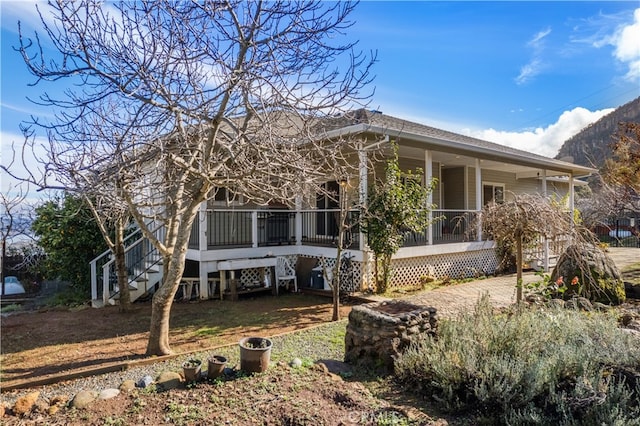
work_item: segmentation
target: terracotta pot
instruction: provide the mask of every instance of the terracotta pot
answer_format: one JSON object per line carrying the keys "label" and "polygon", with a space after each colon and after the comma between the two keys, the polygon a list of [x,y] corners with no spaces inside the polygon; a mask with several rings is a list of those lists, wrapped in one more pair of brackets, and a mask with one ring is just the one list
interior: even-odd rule
{"label": "terracotta pot", "polygon": [[258,337],[247,337],[240,340],[239,344],[240,350],[240,367],[242,371],[249,373],[260,373],[266,371],[269,365],[272,343],[270,339]]}

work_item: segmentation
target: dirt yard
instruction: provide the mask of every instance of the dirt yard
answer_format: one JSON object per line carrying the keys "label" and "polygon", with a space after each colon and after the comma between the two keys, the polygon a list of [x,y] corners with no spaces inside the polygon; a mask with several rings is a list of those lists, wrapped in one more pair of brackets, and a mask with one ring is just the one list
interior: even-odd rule
{"label": "dirt yard", "polygon": [[[121,314],[116,307],[97,309],[87,307],[79,310],[53,310],[12,313],[1,317],[1,386],[6,386],[36,378],[93,368],[143,357],[146,349],[151,311],[151,303],[135,304],[135,311]],[[271,336],[331,320],[331,309],[330,298],[297,294],[286,294],[278,297],[262,296],[236,302],[215,300],[189,303],[175,303],[172,309],[170,339],[174,352],[181,353],[237,342],[239,338],[251,334]],[[342,306],[341,315],[345,318],[350,310],[350,306]]]}

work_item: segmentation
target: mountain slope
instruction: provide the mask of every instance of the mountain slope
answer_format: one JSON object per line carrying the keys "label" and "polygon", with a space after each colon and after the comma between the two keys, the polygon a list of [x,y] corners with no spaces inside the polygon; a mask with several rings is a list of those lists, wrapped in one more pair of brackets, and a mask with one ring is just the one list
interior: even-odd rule
{"label": "mountain slope", "polygon": [[598,168],[602,167],[605,159],[610,157],[611,153],[610,145],[618,128],[618,123],[622,121],[627,121],[640,122],[640,97],[620,107],[584,129],[563,143],[555,159],[572,157],[571,161],[580,165]]}

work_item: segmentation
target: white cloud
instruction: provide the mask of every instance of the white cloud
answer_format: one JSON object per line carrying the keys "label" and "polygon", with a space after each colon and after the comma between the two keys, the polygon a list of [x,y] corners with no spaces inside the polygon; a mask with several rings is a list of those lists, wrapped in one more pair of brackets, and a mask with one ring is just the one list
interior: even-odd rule
{"label": "white cloud", "polygon": [[548,27],[546,29],[542,30],[534,35],[534,36],[528,43],[529,46],[538,47],[540,46],[542,40],[551,33],[551,29],[552,28]]}
{"label": "white cloud", "polygon": [[613,111],[615,109],[604,109],[593,112],[581,107],[577,107],[572,110],[563,112],[556,122],[544,128],[538,128],[531,130],[519,132],[513,132],[490,129],[473,131],[467,130],[463,132],[467,135],[545,156],[550,157],[554,157],[558,152],[563,143],[568,139],[576,134],[586,126],[596,121],[605,115]]}
{"label": "white cloud", "polygon": [[552,31],[550,27],[548,27],[535,34],[527,44],[527,46],[532,48],[533,52],[531,60],[525,65],[521,67],[519,75],[515,79],[516,84],[521,85],[526,83],[539,74],[540,74],[545,67],[545,65],[542,59],[542,54],[544,50],[544,43],[545,39]]}
{"label": "white cloud", "polygon": [[[2,166],[8,168],[12,174],[20,178],[24,179],[28,178],[29,172],[33,173],[36,177],[41,174],[42,166],[38,158],[46,158],[45,144],[46,140],[42,138],[36,138],[34,142],[34,152],[29,145],[24,151],[25,141],[24,135],[3,131],[0,134],[0,158]],[[25,191],[28,186],[20,181],[10,176],[2,170],[2,178],[0,184],[0,190],[5,193],[9,193],[20,187]],[[48,194],[44,192],[34,192],[34,188],[32,185],[27,201],[32,202],[46,198]],[[56,181],[51,181],[50,184],[56,184]]]}
{"label": "white cloud", "polygon": [[46,22],[51,23],[52,19],[47,6],[46,2],[35,0],[22,0],[20,1],[0,1],[0,5],[2,14],[2,23],[3,29],[17,33],[18,29],[17,22],[20,21],[23,30],[31,31],[41,27],[41,20],[36,8],[36,4],[42,13]]}
{"label": "white cloud", "polygon": [[620,61],[628,65],[629,70],[625,77],[632,81],[640,79],[640,7],[634,11],[634,21],[630,24],[620,26],[611,38],[610,43],[615,47],[614,52],[614,56]]}
{"label": "white cloud", "polygon": [[638,81],[640,77],[640,7],[634,10],[632,19],[630,21],[628,12],[611,15],[602,14],[585,21],[583,26],[574,27],[575,34],[571,38],[572,43],[585,44],[598,49],[608,46],[613,46],[612,54],[615,59],[628,68],[625,78],[631,81]]}

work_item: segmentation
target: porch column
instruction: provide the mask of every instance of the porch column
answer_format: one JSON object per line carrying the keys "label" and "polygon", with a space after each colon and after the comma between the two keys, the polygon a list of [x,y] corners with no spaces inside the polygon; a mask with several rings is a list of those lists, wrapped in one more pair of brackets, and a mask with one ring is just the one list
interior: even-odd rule
{"label": "porch column", "polygon": [[[476,200],[475,207],[478,215],[481,215],[480,211],[482,210],[482,176],[480,164],[480,159],[476,158],[475,161],[475,196]],[[477,227],[477,241],[482,241],[482,229],[481,220],[479,220]]]}
{"label": "porch column", "polygon": [[205,201],[199,205],[198,219],[197,217],[199,227],[198,228],[199,234],[198,232],[199,251],[202,252],[208,250],[208,244],[207,237],[208,233],[207,206],[207,202]]}
{"label": "porch column", "polygon": [[[549,242],[547,238],[545,238],[543,244],[543,268],[544,272],[549,272],[550,267],[549,262]],[[543,169],[542,172],[542,189],[541,187],[543,197],[547,198],[547,180],[546,169]]]}
{"label": "porch column", "polygon": [[[202,253],[208,250],[207,236],[208,232],[207,207],[207,202],[203,201],[199,207],[198,217],[199,243],[200,259],[202,259]],[[199,295],[200,299],[207,299],[211,296],[208,293],[208,276],[206,266],[202,260],[199,260]]]}
{"label": "porch column", "polygon": [[252,232],[252,247],[257,249],[258,245],[258,213],[255,209],[251,214]]}
{"label": "porch column", "polygon": [[569,208],[571,216],[571,219],[573,222],[574,218],[575,201],[574,192],[574,178],[572,173],[570,174],[569,175]]}
{"label": "porch column", "polygon": [[[362,147],[358,150],[359,166],[359,205],[363,208],[367,202],[368,180],[368,175],[367,152]],[[359,250],[362,251],[364,250],[366,245],[365,236],[360,229],[359,238]]]}
{"label": "porch column", "polygon": [[295,228],[294,233],[295,237],[296,245],[301,245],[302,241],[302,196],[298,194],[295,198],[295,207],[296,211],[295,216]]}
{"label": "porch column", "polygon": [[[430,190],[427,200],[427,204],[429,208],[428,213],[428,217],[429,225],[427,228],[427,245],[433,245],[433,226],[431,223],[433,219],[433,214],[431,208],[433,201],[433,195]],[[429,185],[433,177],[433,173],[432,152],[429,150],[425,150],[425,169],[425,185]]]}

